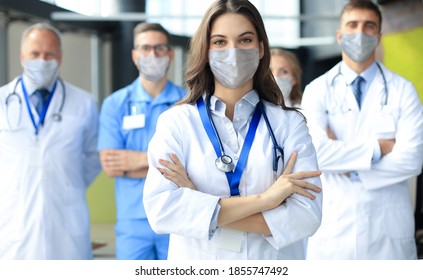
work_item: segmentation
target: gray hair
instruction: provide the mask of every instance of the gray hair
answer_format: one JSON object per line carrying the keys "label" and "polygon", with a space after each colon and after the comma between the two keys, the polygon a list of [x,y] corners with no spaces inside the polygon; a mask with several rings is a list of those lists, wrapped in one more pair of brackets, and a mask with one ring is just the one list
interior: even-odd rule
{"label": "gray hair", "polygon": [[25,30],[22,35],[21,42],[21,46],[23,45],[24,41],[33,30],[47,30],[53,33],[56,37],[59,43],[60,50],[62,45],[61,38],[61,34],[59,30],[53,26],[47,23],[37,23],[32,25],[26,29]]}

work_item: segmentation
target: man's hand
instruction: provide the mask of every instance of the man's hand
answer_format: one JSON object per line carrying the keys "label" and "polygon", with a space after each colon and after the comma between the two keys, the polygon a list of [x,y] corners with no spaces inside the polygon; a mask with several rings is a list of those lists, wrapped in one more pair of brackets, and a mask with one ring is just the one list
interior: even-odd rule
{"label": "man's hand", "polygon": [[381,154],[382,157],[391,152],[396,141],[394,140],[396,139],[379,139],[378,141],[380,146]]}
{"label": "man's hand", "polygon": [[337,140],[336,136],[333,131],[329,128],[329,125],[326,130],[328,137],[333,140]]}
{"label": "man's hand", "polygon": [[100,161],[103,169],[108,176],[111,177],[123,176],[125,172],[139,171],[139,170],[148,168],[147,154],[144,152],[135,151],[131,150],[115,149],[106,149],[100,151]]}

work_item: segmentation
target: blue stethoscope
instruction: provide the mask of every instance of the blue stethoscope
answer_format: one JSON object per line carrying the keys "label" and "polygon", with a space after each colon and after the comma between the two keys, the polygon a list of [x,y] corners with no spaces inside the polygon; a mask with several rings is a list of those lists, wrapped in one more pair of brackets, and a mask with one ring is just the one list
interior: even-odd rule
{"label": "blue stethoscope", "polygon": [[[58,111],[52,115],[53,120],[59,122],[63,119],[61,113],[65,102],[66,94],[66,90],[63,82],[60,78],[56,81],[50,94],[43,107],[38,124],[35,123],[34,117],[32,112],[30,106],[28,95],[22,77],[19,77],[14,87],[13,92],[9,93],[5,101],[6,109],[6,113],[7,117],[6,117],[9,128],[13,131],[18,129],[21,123],[22,115],[22,100],[20,96],[16,92],[17,87],[21,82],[22,89],[29,114],[32,121],[35,129],[35,133],[38,134],[38,129],[42,124],[44,120],[48,106],[51,100],[56,89],[57,84],[58,80],[63,90],[61,104]],[[19,113],[17,125],[13,129],[10,123],[9,114],[8,110],[10,104],[14,99],[17,100],[19,107]]]}
{"label": "blue stethoscope", "polygon": [[[388,90],[386,78],[382,69],[379,63],[375,62],[381,74],[383,80],[384,86],[384,94],[381,98],[380,104],[382,110],[383,106],[386,106],[388,101]],[[338,69],[338,73],[333,77],[331,82],[330,85],[331,89],[332,87],[332,92],[334,92],[335,80],[339,77],[341,76],[344,77],[343,75],[341,72],[341,65],[339,65]],[[346,88],[348,87],[348,85],[345,79],[345,77],[344,80]],[[351,109],[347,110],[350,111]]]}
{"label": "blue stethoscope", "polygon": [[211,116],[210,101],[211,95],[206,98],[206,104],[204,104],[203,98],[198,98],[197,105],[203,125],[206,131],[218,157],[215,161],[215,164],[218,169],[226,173],[231,186],[231,194],[235,196],[237,192],[233,190],[233,181],[239,184],[239,181],[249,153],[254,137],[261,115],[263,116],[273,144],[273,170],[274,178],[276,179],[278,168],[278,163],[281,158],[283,165],[284,163],[284,152],[283,147],[279,146],[261,101],[257,103],[241,152],[237,166],[234,171],[234,164],[232,159],[229,155],[225,154],[224,148]]}

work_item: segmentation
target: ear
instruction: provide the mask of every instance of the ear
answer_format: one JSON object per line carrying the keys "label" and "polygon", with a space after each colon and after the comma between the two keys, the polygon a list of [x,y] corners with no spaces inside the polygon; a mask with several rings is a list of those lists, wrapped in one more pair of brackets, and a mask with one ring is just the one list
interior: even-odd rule
{"label": "ear", "polygon": [[383,33],[379,32],[377,38],[378,36],[378,46],[380,44],[382,36],[382,34]]}
{"label": "ear", "polygon": [[61,51],[57,58],[57,62],[59,67],[61,66],[62,62],[62,53]]}
{"label": "ear", "polygon": [[264,55],[264,47],[263,42],[260,42],[259,47],[259,58],[262,59]]}
{"label": "ear", "polygon": [[340,30],[338,28],[336,31],[336,38],[338,45],[341,45],[341,36],[342,34]]}
{"label": "ear", "polygon": [[24,57],[22,53],[20,55],[20,61],[22,68],[24,64]]}
{"label": "ear", "polygon": [[295,77],[293,75],[292,78],[292,85],[293,87],[297,85],[297,81]]}
{"label": "ear", "polygon": [[137,50],[133,49],[132,50],[132,58],[133,62],[138,69],[138,54]]}
{"label": "ear", "polygon": [[170,48],[168,52],[169,60],[169,64],[170,64],[172,63],[175,56],[175,52],[173,48]]}

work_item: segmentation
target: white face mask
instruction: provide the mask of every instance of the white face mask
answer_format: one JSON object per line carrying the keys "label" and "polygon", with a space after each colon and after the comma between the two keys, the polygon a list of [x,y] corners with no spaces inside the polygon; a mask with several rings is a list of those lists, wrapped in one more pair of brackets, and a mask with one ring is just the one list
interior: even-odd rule
{"label": "white face mask", "polygon": [[212,71],[216,79],[224,86],[230,88],[237,88],[245,84],[248,80],[252,79],[259,65],[259,48],[245,49],[234,49],[216,50],[209,50],[209,63]]}
{"label": "white face mask", "polygon": [[279,87],[282,92],[284,100],[288,100],[289,96],[290,96],[293,85],[293,81],[291,77],[275,77],[276,81]]}
{"label": "white face mask", "polygon": [[153,55],[150,55],[146,57],[138,56],[138,69],[142,77],[143,77],[147,80],[154,82],[158,81],[164,77],[168,69],[169,65],[169,60],[170,62],[169,56],[157,57]]}
{"label": "white face mask", "polygon": [[50,84],[57,78],[58,74],[58,61],[54,60],[34,59],[36,60],[27,60],[23,62],[23,66],[24,74],[37,88],[41,88],[46,87]]}
{"label": "white face mask", "polygon": [[378,43],[378,35],[368,35],[361,32],[352,34],[342,34],[340,38],[340,43],[342,49],[346,54],[349,57],[355,62],[359,63],[364,61],[368,59],[377,47]]}

